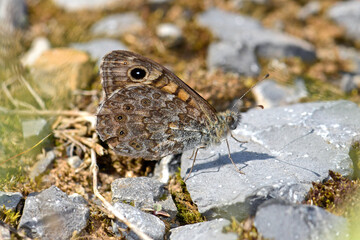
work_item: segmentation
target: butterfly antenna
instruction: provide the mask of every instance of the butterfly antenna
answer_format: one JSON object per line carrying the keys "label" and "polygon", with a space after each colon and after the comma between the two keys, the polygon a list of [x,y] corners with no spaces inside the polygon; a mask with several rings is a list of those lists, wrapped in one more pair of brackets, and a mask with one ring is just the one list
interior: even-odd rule
{"label": "butterfly antenna", "polygon": [[[263,78],[251,86],[243,95],[239,98],[240,100],[246,95],[258,84],[262,81],[268,78],[270,75],[267,73]],[[262,105],[259,105],[260,108]]]}

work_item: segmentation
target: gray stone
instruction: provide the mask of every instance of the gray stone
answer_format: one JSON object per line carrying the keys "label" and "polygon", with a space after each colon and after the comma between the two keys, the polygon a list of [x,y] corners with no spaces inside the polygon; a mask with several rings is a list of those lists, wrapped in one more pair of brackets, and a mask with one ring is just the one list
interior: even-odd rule
{"label": "gray stone", "polygon": [[207,66],[212,70],[219,68],[226,72],[232,72],[237,73],[241,75],[252,76],[257,76],[260,72],[260,67],[257,61],[256,57],[252,48],[245,44],[235,44],[231,42],[225,41],[220,42],[211,44],[208,49],[207,62]]}
{"label": "gray stone", "polygon": [[9,30],[11,31],[17,29],[22,29],[26,27],[28,23],[28,19],[27,6],[25,1],[23,0],[0,0],[0,25],[1,25],[0,29],[5,30]]}
{"label": "gray stone", "polygon": [[114,50],[127,50],[127,47],[121,42],[120,41],[111,39],[104,38],[102,39],[97,39],[90,41],[86,43],[74,43],[70,44],[70,47],[80,50],[88,52],[93,60],[97,61],[99,66],[102,57],[106,55],[108,53]]}
{"label": "gray stone", "polygon": [[70,167],[73,167],[71,168],[76,169],[80,167],[80,166],[83,162],[80,158],[79,156],[71,156],[73,157],[69,157],[67,160],[68,163]]}
{"label": "gray stone", "polygon": [[21,61],[24,66],[30,66],[40,57],[42,53],[51,48],[51,47],[50,43],[48,39],[44,37],[38,37],[33,40],[31,47],[27,53],[22,57]]}
{"label": "gray stone", "polygon": [[122,1],[114,0],[70,0],[72,1],[66,0],[53,0],[54,3],[59,7],[64,9],[69,12],[83,10],[92,10],[107,9],[111,9],[122,4]]}
{"label": "gray stone", "polygon": [[341,83],[340,85],[342,90],[346,93],[350,93],[352,90],[356,89],[360,89],[360,74],[356,75],[355,74],[345,73],[346,74],[342,74]]}
{"label": "gray stone", "polygon": [[165,184],[168,183],[169,180],[171,176],[175,175],[175,174],[178,170],[180,166],[180,157],[178,156],[170,155],[163,158],[155,164],[154,174],[153,178]]}
{"label": "gray stone", "polygon": [[217,9],[211,9],[198,16],[197,21],[202,25],[209,28],[213,34],[221,40],[233,43],[234,46],[245,45],[254,50],[254,54],[260,57],[269,58],[299,57],[306,62],[312,62],[316,60],[316,55],[314,47],[310,43],[283,33],[273,31],[263,28],[261,24],[256,20],[245,16],[224,11]]}
{"label": "gray stone", "polygon": [[102,35],[112,37],[119,37],[126,33],[133,33],[138,31],[144,28],[144,24],[141,18],[134,12],[127,12],[129,13],[124,13],[111,15],[104,18],[94,24],[91,28],[92,34],[97,35]]}
{"label": "gray stone", "polygon": [[270,201],[260,206],[255,218],[254,223],[258,231],[263,237],[276,240],[312,240],[321,239],[332,240],[339,239],[344,240],[349,239],[349,233],[347,219],[333,215],[325,210],[316,206],[300,205],[292,205],[274,201]]}
{"label": "gray stone", "polygon": [[[113,205],[118,211],[122,213],[125,218],[131,223],[138,227],[139,229],[150,237],[155,240],[163,240],[165,233],[165,225],[160,219],[153,215],[145,213],[134,207],[127,204],[117,202]],[[127,229],[125,224],[120,222],[116,220],[113,223],[113,228],[114,232],[118,235],[123,235],[127,239],[140,239],[134,232],[130,231],[129,233],[125,232],[120,233],[118,229],[119,228]]]}
{"label": "gray stone", "polygon": [[47,121],[45,119],[39,118],[40,119],[23,120],[22,123],[23,136],[24,138],[37,137],[41,134],[42,131],[44,131],[47,125]]}
{"label": "gray stone", "polygon": [[30,173],[29,175],[30,179],[34,179],[38,176],[45,172],[53,162],[56,158],[56,155],[54,151],[50,151],[46,153],[46,155],[36,162],[32,168],[31,167]]}
{"label": "gray stone", "polygon": [[11,240],[11,236],[10,231],[6,228],[0,225],[0,239],[3,240]]}
{"label": "gray stone", "polygon": [[175,217],[177,210],[175,205],[172,200],[171,196],[164,188],[164,184],[152,178],[144,177],[139,177],[135,178],[123,178],[117,179],[113,182],[111,186],[112,194],[112,202],[125,202],[133,204],[138,208],[148,208],[156,210],[155,208],[160,207],[162,211],[169,213],[173,217]]}
{"label": "gray stone", "polygon": [[164,24],[159,24],[156,29],[156,33],[158,37],[162,40],[165,46],[170,47],[175,47],[179,45],[183,42],[183,35],[182,31],[179,27],[174,24],[168,23],[162,23]]}
{"label": "gray stone", "polygon": [[337,23],[337,24],[345,29],[347,37],[354,40],[360,40],[360,1],[354,0],[350,1],[340,2],[333,5],[328,11],[328,16]]}
{"label": "gray stone", "polygon": [[319,13],[321,9],[321,5],[319,1],[311,1],[306,4],[306,5],[302,7],[298,13],[297,17],[301,20],[305,20],[310,16],[311,16],[315,15]]}
{"label": "gray stone", "polygon": [[5,206],[5,207],[7,210],[12,209],[10,210],[16,211],[18,205],[22,199],[23,197],[21,193],[17,192],[0,192],[0,207]]}
{"label": "gray stone", "polygon": [[[239,174],[229,160],[227,147],[225,141],[217,146],[212,146],[206,150],[200,149],[192,173],[185,183],[193,201],[198,207],[199,211],[209,219],[217,217],[226,217],[234,216],[240,219],[248,215],[245,200],[257,194],[259,190],[268,187],[280,189],[287,185],[303,185],[305,189],[314,181],[321,181],[328,177],[328,171],[333,170],[350,177],[353,173],[353,164],[349,154],[349,149],[354,139],[360,139],[360,110],[355,103],[347,101],[333,101],[327,102],[306,103],[268,109],[253,109],[242,115],[242,120],[237,129],[231,132],[237,139],[247,143],[240,143],[228,137],[232,157],[236,165],[246,174]],[[193,151],[187,151],[182,155],[181,174],[184,178],[191,167],[192,161],[189,157]],[[292,202],[291,194],[285,194],[286,198]]]}
{"label": "gray stone", "polygon": [[195,240],[200,240],[204,239],[209,240],[215,240],[219,239],[224,240],[236,240],[238,236],[234,233],[224,233],[223,228],[230,225],[230,221],[223,219],[217,219],[211,221],[192,224],[187,225],[175,228],[170,230],[171,234],[170,236],[170,240],[186,240],[190,239]]}
{"label": "gray stone", "polygon": [[356,50],[358,49],[341,46],[338,49],[340,58],[349,62],[350,62],[351,66],[350,65],[351,70],[350,70],[351,72],[356,74],[360,74],[360,52]]}
{"label": "gray stone", "polygon": [[307,92],[305,84],[303,79],[296,79],[293,86],[287,86],[281,85],[274,81],[275,80],[267,79],[261,82],[254,87],[252,91],[257,102],[258,103],[264,106],[264,108],[268,108],[287,105],[297,103],[303,98],[307,97]]}
{"label": "gray stone", "polygon": [[51,239],[69,239],[75,231],[78,232],[82,231],[86,226],[89,215],[89,208],[84,204],[79,204],[77,200],[75,202],[59,189],[55,185],[37,194],[30,194],[26,199],[22,217],[20,218],[19,229],[24,229],[27,235],[32,238]]}

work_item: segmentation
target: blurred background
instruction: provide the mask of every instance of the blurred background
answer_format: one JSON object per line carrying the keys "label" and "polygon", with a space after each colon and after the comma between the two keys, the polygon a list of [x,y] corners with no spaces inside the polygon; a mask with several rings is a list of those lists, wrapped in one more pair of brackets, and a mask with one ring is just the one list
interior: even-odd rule
{"label": "blurred background", "polygon": [[[61,182],[65,191],[90,192],[88,171],[81,172],[74,170],[88,161],[94,127],[92,118],[101,100],[101,87],[98,70],[100,60],[107,53],[116,49],[132,50],[160,63],[174,72],[185,82],[194,89],[219,111],[226,110],[253,85],[258,83],[256,87],[242,99],[244,109],[260,104],[267,108],[303,102],[346,99],[359,104],[360,72],[360,1],[312,0],[142,0],[0,0],[0,179],[0,186],[3,191],[18,190],[25,194]],[[104,190],[110,187],[105,184],[120,176],[128,177],[146,175],[152,171],[155,163],[123,158],[107,152],[107,148],[97,141],[100,169],[106,169],[107,175],[100,175]],[[270,74],[269,78],[259,82],[265,74]],[[45,178],[39,179],[45,173],[50,174]],[[49,133],[53,134],[43,140]]]}

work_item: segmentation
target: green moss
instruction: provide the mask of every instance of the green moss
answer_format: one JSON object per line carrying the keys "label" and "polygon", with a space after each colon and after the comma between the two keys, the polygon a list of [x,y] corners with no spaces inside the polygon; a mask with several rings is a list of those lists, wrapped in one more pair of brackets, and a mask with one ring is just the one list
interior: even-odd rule
{"label": "green moss", "polygon": [[186,224],[191,224],[206,221],[205,217],[201,216],[201,215],[198,210],[196,205],[192,202],[190,195],[186,188],[186,186],[180,175],[180,171],[178,172],[177,172],[175,177],[170,180],[169,189],[172,195],[174,201],[178,210],[178,212],[177,216],[181,224],[185,225]]}
{"label": "green moss", "polygon": [[3,204],[1,211],[0,209],[0,219],[4,222],[10,225],[15,228],[16,228],[17,224],[18,225],[20,217],[20,213],[12,210],[11,209],[7,210]]}
{"label": "green moss", "polygon": [[358,140],[351,145],[349,152],[349,155],[353,163],[354,169],[354,178],[360,178],[360,143]]}
{"label": "green moss", "polygon": [[257,231],[256,227],[254,225],[254,219],[252,218],[245,219],[244,221],[240,222],[239,222],[233,217],[231,221],[231,224],[223,229],[223,232],[227,233],[231,232],[236,234],[238,235],[238,239],[257,240],[265,240],[265,238],[260,235]]}

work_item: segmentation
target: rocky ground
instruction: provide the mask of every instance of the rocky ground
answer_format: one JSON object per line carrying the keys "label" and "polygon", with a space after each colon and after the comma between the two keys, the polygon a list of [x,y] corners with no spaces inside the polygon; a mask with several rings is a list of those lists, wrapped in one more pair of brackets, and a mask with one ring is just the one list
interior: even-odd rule
{"label": "rocky ground", "polygon": [[[0,213],[0,232],[3,239],[17,238],[66,239],[139,239],[138,235],[102,206],[92,189],[91,157],[95,155],[99,166],[98,187],[101,194],[133,224],[150,237],[156,239],[360,239],[358,218],[360,207],[359,181],[360,139],[360,1],[262,0],[218,0],[202,1],[180,0],[0,0],[0,157],[0,203],[3,207]],[[95,114],[102,97],[98,73],[101,57],[113,50],[130,50],[155,60],[173,71],[219,111],[227,110],[235,103],[241,102],[244,111],[241,122],[228,138],[230,151],[225,143],[199,150],[191,173],[191,151],[179,155],[166,157],[159,162],[128,158],[116,155],[95,133]],[[239,173],[230,161],[228,153],[243,173]],[[261,80],[266,74],[270,75],[268,79]],[[255,87],[245,94],[255,83]]]}

